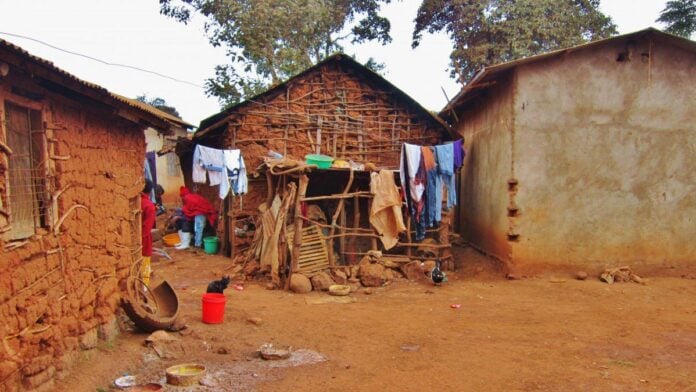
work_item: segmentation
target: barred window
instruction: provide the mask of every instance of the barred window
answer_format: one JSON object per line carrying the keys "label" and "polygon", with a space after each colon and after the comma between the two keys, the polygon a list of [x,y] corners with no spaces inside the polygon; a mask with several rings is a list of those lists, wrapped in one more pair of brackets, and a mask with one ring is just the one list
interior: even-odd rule
{"label": "barred window", "polygon": [[13,151],[9,158],[8,185],[8,196],[11,227],[8,238],[11,240],[27,238],[35,234],[37,228],[48,228],[48,211],[50,198],[46,186],[46,150],[45,133],[40,111],[7,102],[5,102],[5,137],[8,145]]}

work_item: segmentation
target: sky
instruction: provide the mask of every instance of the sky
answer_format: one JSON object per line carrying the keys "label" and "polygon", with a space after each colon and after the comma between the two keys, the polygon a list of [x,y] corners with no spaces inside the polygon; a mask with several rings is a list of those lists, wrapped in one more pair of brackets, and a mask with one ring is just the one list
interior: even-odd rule
{"label": "sky", "polygon": [[[133,98],[145,94],[151,97],[161,97],[178,110],[185,121],[196,125],[203,119],[221,111],[217,99],[206,96],[202,87],[205,80],[213,75],[215,65],[228,62],[223,49],[212,47],[204,35],[202,18],[185,25],[159,14],[158,0],[0,0],[0,37],[38,56],[53,62],[58,67],[84,80],[98,84],[113,92]],[[357,59],[363,62],[372,57],[386,65],[383,76],[428,109],[438,111],[447,103],[444,92],[452,98],[461,88],[449,75],[448,66],[451,43],[445,34],[425,35],[418,49],[411,49],[412,24],[421,0],[400,0],[382,7],[382,14],[390,19],[392,42],[385,46],[373,43],[345,47],[345,53],[356,55]],[[661,27],[654,22],[667,0],[602,0],[600,9],[613,18],[621,35],[652,26]],[[182,83],[148,73],[107,65],[63,52],[27,39],[2,34],[8,33],[30,37],[63,49],[87,55],[107,62],[123,64],[157,72],[189,83]]]}

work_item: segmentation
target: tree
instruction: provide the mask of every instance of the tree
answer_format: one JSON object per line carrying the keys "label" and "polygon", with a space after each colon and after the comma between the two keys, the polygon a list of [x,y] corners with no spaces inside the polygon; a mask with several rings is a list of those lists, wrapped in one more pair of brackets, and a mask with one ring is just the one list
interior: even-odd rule
{"label": "tree", "polygon": [[180,118],[180,115],[176,108],[167,104],[164,98],[156,97],[151,98],[144,94],[134,98],[138,101],[145,103],[154,107],[162,111],[170,114],[179,118]]}
{"label": "tree", "polygon": [[675,0],[667,2],[665,7],[660,14],[660,16],[656,21],[668,25],[665,29],[666,32],[688,38],[694,33],[696,32],[696,0]]}
{"label": "tree", "polygon": [[424,30],[431,33],[445,31],[453,42],[454,48],[450,55],[451,63],[451,75],[462,83],[466,82],[480,69],[485,66],[529,56],[560,48],[572,46],[617,34],[616,27],[609,17],[598,11],[599,0],[423,0],[416,17],[412,43],[413,48],[419,46]]}
{"label": "tree", "polygon": [[379,15],[380,5],[391,0],[160,0],[160,13],[187,24],[195,14],[202,15],[206,19],[205,30],[211,45],[224,47],[231,60],[229,64],[219,65],[215,68],[215,76],[206,82],[206,93],[210,96],[216,96],[224,104],[236,103],[292,76],[315,64],[334,52],[342,50],[341,42],[359,43],[374,40],[384,44],[391,41],[389,21]]}

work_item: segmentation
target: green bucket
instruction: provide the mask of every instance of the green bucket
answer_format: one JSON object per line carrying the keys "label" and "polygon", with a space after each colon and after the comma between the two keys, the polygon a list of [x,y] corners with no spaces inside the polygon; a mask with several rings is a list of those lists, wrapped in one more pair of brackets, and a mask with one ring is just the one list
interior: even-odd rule
{"label": "green bucket", "polygon": [[203,238],[204,252],[207,254],[216,254],[218,250],[218,245],[219,241],[217,237],[211,236],[212,237],[207,237]]}

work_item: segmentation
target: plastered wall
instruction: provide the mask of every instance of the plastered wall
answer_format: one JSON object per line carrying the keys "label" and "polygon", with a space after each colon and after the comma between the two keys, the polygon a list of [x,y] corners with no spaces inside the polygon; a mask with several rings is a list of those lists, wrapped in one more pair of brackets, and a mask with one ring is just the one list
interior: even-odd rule
{"label": "plastered wall", "polygon": [[[515,263],[526,265],[580,265],[596,269],[619,265],[661,265],[696,261],[696,160],[696,54],[666,44],[643,39],[617,42],[518,67],[515,103],[515,173],[520,183],[515,201],[521,210],[518,219],[519,241],[513,244],[512,252]],[[624,61],[616,61],[623,52]]]}
{"label": "plastered wall", "polygon": [[469,243],[477,248],[502,260],[510,261],[510,246],[508,240],[508,234],[510,223],[507,213],[507,207],[510,201],[508,180],[514,177],[512,161],[513,113],[513,87],[511,78],[506,78],[487,91],[485,95],[466,111],[458,114],[460,119],[456,132],[464,137],[467,154],[460,175],[459,202],[460,220],[459,224],[462,237]]}

